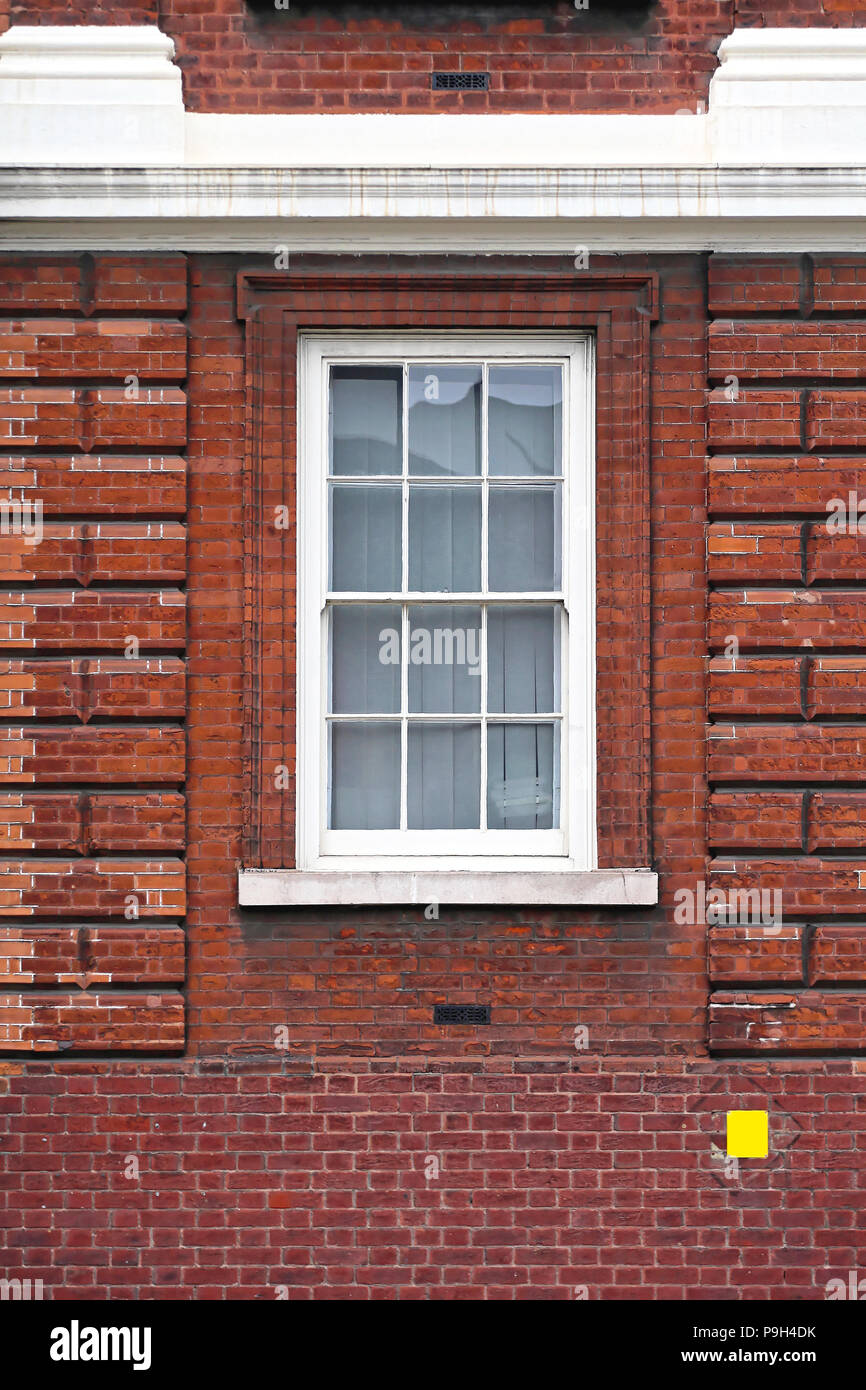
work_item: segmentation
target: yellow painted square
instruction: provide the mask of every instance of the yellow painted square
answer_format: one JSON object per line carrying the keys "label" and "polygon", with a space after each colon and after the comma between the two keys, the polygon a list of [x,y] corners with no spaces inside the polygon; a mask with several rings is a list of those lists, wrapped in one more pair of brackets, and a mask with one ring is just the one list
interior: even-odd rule
{"label": "yellow painted square", "polygon": [[769,1135],[768,1112],[764,1110],[727,1112],[727,1153],[729,1157],[746,1158],[767,1158],[769,1151]]}

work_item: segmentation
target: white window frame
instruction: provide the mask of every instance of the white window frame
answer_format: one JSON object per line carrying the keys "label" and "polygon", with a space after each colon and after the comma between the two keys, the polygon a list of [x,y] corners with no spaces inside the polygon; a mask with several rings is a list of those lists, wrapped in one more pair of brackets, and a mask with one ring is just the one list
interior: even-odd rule
{"label": "white window frame", "polygon": [[[591,334],[370,332],[366,333],[301,333],[298,346],[297,615],[297,870],[311,872],[467,870],[478,872],[589,871],[597,865],[595,679],[595,553],[594,346]],[[327,829],[327,752],[325,736],[327,677],[326,609],[328,542],[327,454],[328,368],[332,363],[370,361],[402,363],[408,359],[420,362],[486,360],[563,365],[562,595],[564,615],[562,639],[567,649],[561,691],[561,829],[545,831],[334,831]],[[469,835],[473,840],[473,853],[460,852]],[[371,594],[372,603],[388,600]]]}

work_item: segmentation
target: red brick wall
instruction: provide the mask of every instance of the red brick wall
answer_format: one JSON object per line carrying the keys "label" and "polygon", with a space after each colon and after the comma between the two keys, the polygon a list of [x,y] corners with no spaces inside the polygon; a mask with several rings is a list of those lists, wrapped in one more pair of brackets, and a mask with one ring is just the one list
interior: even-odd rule
{"label": "red brick wall", "polygon": [[[379,1064],[342,1060],[310,1068],[172,1064],[3,1068],[0,1085],[4,1190],[0,1218],[9,1229],[3,1275],[44,1280],[44,1298],[319,1299],[826,1299],[828,1282],[863,1270],[866,1245],[862,1196],[863,1063],[700,1063],[644,1058],[637,1062],[457,1064]],[[726,1110],[767,1108],[774,1150],[768,1160],[742,1160],[736,1173],[724,1164]]]}
{"label": "red brick wall", "polygon": [[41,506],[42,539],[5,525],[0,545],[3,594],[0,603],[0,696],[7,721],[0,735],[0,1049],[5,1052],[173,1052],[184,1048],[184,848],[186,570],[185,489],[186,393],[186,261],[177,256],[88,256],[34,260],[6,255],[0,268],[0,347],[0,472],[3,498],[34,515]]}
{"label": "red brick wall", "polygon": [[855,531],[827,532],[831,499],[862,493],[866,364],[862,317],[866,304],[863,258],[802,256],[763,261],[714,256],[710,268],[709,399],[709,674],[710,885],[725,890],[780,890],[786,925],[781,933],[750,926],[712,926],[709,932],[712,994],[710,1041],[716,1051],[826,1049],[863,1046],[864,1028],[866,841],[863,792],[856,790],[866,771],[862,692],[866,671],[863,536]]}
{"label": "red brick wall", "polygon": [[[241,0],[49,0],[0,0],[0,30],[10,24],[158,24],[175,40],[188,108],[197,111],[273,112],[362,111],[535,111],[539,112],[672,111],[705,103],[719,43],[736,26],[858,26],[866,22],[866,7],[861,0],[634,0],[634,5],[591,0],[587,10],[576,11],[571,0],[480,0],[473,4],[441,4],[410,0],[404,6],[292,0],[289,10],[251,9]],[[489,92],[432,93],[430,80],[432,71],[489,71]]]}
{"label": "red brick wall", "polygon": [[[864,1036],[862,697],[866,659],[859,538],[825,531],[827,501],[864,485],[855,410],[866,379],[863,333],[866,258],[631,257],[615,265],[658,275],[658,318],[651,331],[653,864],[661,871],[662,903],[655,911],[439,911],[243,911],[235,903],[244,824],[243,482],[247,369],[236,295],[238,257],[196,256],[1,258],[4,497],[44,502],[43,543],[5,535],[0,692],[9,712],[0,767],[0,1105],[8,1123],[1,1151],[13,1214],[33,1203],[2,1274],[42,1277],[58,1295],[177,1291],[183,1296],[386,1296],[570,1297],[585,1284],[591,1296],[822,1297],[825,1281],[862,1266],[856,1110]],[[678,921],[675,894],[707,886],[782,888],[785,921],[779,931]],[[723,1110],[769,1106],[775,1158],[726,1190],[710,1145],[723,1148]],[[430,1021],[436,1001],[491,1003],[490,1027],[443,1029]],[[716,1053],[834,1053],[840,1061],[707,1062],[707,1039]],[[384,1230],[376,1200],[405,1192],[407,1221]],[[439,1161],[448,1203],[432,1200],[422,1161]],[[200,1197],[214,1179],[231,1214],[210,1215]],[[351,1248],[342,1238],[347,1200],[358,1214]],[[149,1055],[185,1051],[188,1060],[154,1064]],[[122,1176],[129,1155],[140,1158],[141,1178]],[[809,1196],[801,1210],[790,1207],[790,1186]],[[136,1063],[90,1060],[129,1052]]]}
{"label": "red brick wall", "polygon": [[[572,1057],[575,1027],[588,1027],[594,1053],[701,1053],[706,1043],[706,940],[713,984],[711,1042],[719,1051],[862,1049],[863,887],[861,694],[866,668],[860,537],[826,532],[827,504],[863,481],[852,423],[866,377],[862,324],[866,267],[863,259],[679,257],[596,259],[586,282],[615,270],[658,277],[657,321],[652,327],[652,856],[663,886],[654,912],[443,910],[434,922],[417,910],[240,913],[235,890],[245,827],[243,557],[247,371],[233,257],[4,258],[0,308],[29,314],[0,323],[9,497],[44,503],[44,539],[6,536],[2,679],[9,719],[3,734],[0,906],[9,965],[3,1016],[6,1049],[173,1050],[183,1043],[202,1055],[269,1054],[283,1026],[290,1055]],[[782,891],[783,930],[680,920],[676,895],[705,881],[710,889]],[[492,1026],[448,1032],[431,1023],[434,1002],[489,1002]],[[189,887],[186,975],[176,952]],[[127,988],[159,980],[160,990],[143,1001]],[[122,947],[123,969],[99,966]],[[100,1008],[111,1008],[111,1029],[99,1031]],[[47,997],[46,984],[77,986]]]}

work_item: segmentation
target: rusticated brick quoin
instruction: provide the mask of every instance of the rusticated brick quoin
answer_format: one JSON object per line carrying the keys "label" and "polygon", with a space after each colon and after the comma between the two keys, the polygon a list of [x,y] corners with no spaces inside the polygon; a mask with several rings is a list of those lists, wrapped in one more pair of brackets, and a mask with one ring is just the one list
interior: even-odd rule
{"label": "rusticated brick quoin", "polygon": [[82,989],[117,984],[161,983],[182,984],[184,977],[184,933],[176,926],[140,926],[131,922],[125,926],[111,927],[100,924],[57,926],[53,925],[0,927],[0,978],[3,988],[22,985],[74,985]]}
{"label": "rusticated brick quoin", "polygon": [[0,591],[0,647],[7,649],[69,650],[94,648],[121,653],[128,648],[130,656],[137,656],[137,649],[183,649],[185,642],[185,596],[176,589],[149,591],[40,589],[16,591]]}
{"label": "rusticated brick quoin", "polygon": [[178,523],[154,522],[131,523],[97,521],[93,522],[44,523],[39,541],[25,534],[6,537],[0,561],[0,582],[7,584],[19,582],[67,582],[87,585],[99,583],[131,581],[168,585],[182,583],[186,578],[185,528]]}
{"label": "rusticated brick quoin", "polygon": [[120,794],[83,792],[64,794],[34,791],[0,793],[0,851],[8,854],[28,850],[88,855],[100,852],[159,851],[182,851],[185,847],[184,799],[181,795],[163,792]]}
{"label": "rusticated brick quoin", "polygon": [[58,454],[49,458],[11,454],[0,458],[0,496],[8,496],[9,500],[33,508],[38,501],[46,515],[110,517],[114,514],[147,514],[159,517],[182,517],[186,509],[186,464],[184,459],[174,456]]}
{"label": "rusticated brick quoin", "polygon": [[105,1052],[175,1052],[183,1050],[184,1014],[183,997],[179,992],[163,991],[158,993],[126,992],[120,989],[101,991],[87,989],[72,994],[28,992],[0,994],[0,1052],[19,1053],[66,1053],[72,1049]]}
{"label": "rusticated brick quoin", "polygon": [[90,658],[0,658],[0,712],[4,718],[61,719],[86,723],[92,719],[183,719],[186,706],[185,666],[178,656],[131,658],[94,657]]}

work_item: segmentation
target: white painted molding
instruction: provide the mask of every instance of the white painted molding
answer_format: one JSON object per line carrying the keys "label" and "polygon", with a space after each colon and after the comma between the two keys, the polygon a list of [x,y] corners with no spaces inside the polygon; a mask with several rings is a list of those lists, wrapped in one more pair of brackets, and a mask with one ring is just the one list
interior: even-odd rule
{"label": "white painted molding", "polygon": [[722,42],[708,110],[669,115],[236,115],[185,113],[173,43],[154,26],[14,26],[0,37],[0,220],[0,245],[5,249],[61,250],[103,247],[268,252],[285,243],[290,250],[569,253],[576,245],[598,250],[863,250],[866,246],[866,29],[738,29]]}
{"label": "white painted molding", "polygon": [[516,873],[504,872],[433,871],[429,872],[301,872],[293,870],[240,869],[238,876],[239,905],[243,907],[290,906],[420,905],[427,904],[479,906],[490,905],[561,906],[652,906],[658,903],[658,874],[648,869],[598,870],[580,872],[538,871]]}
{"label": "white painted molding", "polygon": [[792,164],[805,167],[811,164],[863,165],[866,136],[866,29],[739,29],[723,41],[719,50],[720,66],[711,81],[709,95],[709,142],[714,160],[721,165]]}
{"label": "white painted molding", "polygon": [[0,36],[0,126],[3,132],[3,163],[44,165],[113,164],[130,166],[184,162],[184,112],[180,69],[173,63],[174,43],[155,26],[44,26],[14,26]]}
{"label": "white painted molding", "polygon": [[290,251],[503,254],[573,255],[577,245],[596,251],[866,251],[866,174],[854,169],[653,169],[636,170],[382,170],[332,169],[0,170],[0,216],[14,220],[0,222],[0,249],[171,249],[273,253],[279,245]]}

